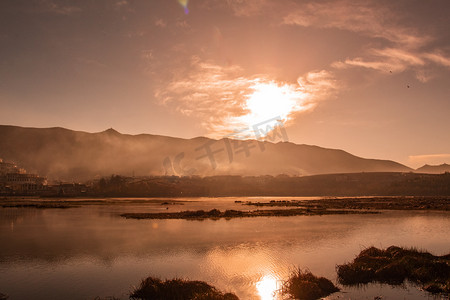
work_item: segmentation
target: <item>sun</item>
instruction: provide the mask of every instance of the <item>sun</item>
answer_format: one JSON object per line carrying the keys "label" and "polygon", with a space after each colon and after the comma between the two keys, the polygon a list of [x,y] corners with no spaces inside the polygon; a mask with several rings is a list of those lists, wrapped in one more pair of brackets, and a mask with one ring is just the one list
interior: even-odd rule
{"label": "sun", "polygon": [[249,92],[245,101],[245,110],[248,112],[244,115],[239,117],[238,121],[247,127],[251,127],[257,124],[276,118],[284,122],[288,121],[293,113],[305,109],[304,103],[305,95],[300,89],[298,85],[290,84],[280,84],[273,81],[261,82],[263,81],[257,81],[249,88]]}
{"label": "sun", "polygon": [[271,300],[276,299],[276,295],[275,294],[278,288],[277,287],[277,279],[270,275],[265,275],[261,280],[256,283],[256,288],[261,299],[262,300]]}

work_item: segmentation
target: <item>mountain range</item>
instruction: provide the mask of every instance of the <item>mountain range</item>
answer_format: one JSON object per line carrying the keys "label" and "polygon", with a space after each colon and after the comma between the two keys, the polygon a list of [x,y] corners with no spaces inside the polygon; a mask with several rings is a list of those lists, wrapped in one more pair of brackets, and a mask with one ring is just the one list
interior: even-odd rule
{"label": "mountain range", "polygon": [[448,172],[450,172],[450,165],[445,163],[444,164],[438,165],[429,165],[427,164],[417,169],[416,172],[421,173],[440,174]]}
{"label": "mountain range", "polygon": [[409,172],[413,169],[393,161],[361,158],[344,151],[288,142],[279,142],[275,143],[266,141],[221,139],[217,140],[201,137],[186,139],[147,134],[132,135],[120,133],[112,129],[97,133],[80,132],[58,127],[52,128],[27,128],[15,126],[0,125],[0,158],[6,161],[11,161],[31,172],[53,179],[80,181],[113,174],[130,176],[171,175],[198,175],[202,176],[221,175],[275,175],[282,174],[298,176],[321,174],[367,172]]}

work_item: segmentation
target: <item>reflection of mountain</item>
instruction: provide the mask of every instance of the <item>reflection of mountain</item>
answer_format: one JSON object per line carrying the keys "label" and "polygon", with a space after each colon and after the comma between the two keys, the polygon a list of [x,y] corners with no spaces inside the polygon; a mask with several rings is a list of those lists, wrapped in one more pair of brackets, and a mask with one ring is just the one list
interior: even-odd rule
{"label": "reflection of mountain", "polygon": [[439,174],[447,172],[450,172],[450,165],[446,164],[436,165],[427,165],[427,164],[417,169],[416,172],[421,173],[426,173]]}
{"label": "reflection of mountain", "polygon": [[[85,179],[100,175],[120,174],[127,175],[189,175],[193,174],[204,175],[221,175],[228,174],[251,175],[274,175],[278,174],[301,175],[358,172],[399,172],[412,171],[408,167],[392,161],[359,158],[341,150],[328,149],[315,146],[299,145],[287,142],[272,143],[268,142],[257,142],[253,140],[235,141],[227,139],[215,140],[201,137],[190,139],[184,139],[146,134],[136,135],[121,134],[112,129],[97,133],[88,133],[59,128],[38,129],[9,126],[0,126],[0,157],[19,164],[33,172],[52,178],[63,179]],[[208,149],[213,152],[210,156],[206,155]]]}

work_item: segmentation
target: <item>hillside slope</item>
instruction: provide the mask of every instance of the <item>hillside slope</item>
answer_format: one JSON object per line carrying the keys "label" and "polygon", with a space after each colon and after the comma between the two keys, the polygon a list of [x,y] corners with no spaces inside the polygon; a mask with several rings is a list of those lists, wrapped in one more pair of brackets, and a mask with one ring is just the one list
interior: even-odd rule
{"label": "hillside slope", "polygon": [[372,172],[407,172],[412,170],[401,164],[392,161],[360,158],[341,150],[328,149],[315,146],[294,144],[289,142],[271,143],[252,140],[240,141],[226,139],[216,140],[201,137],[190,139],[185,139],[146,134],[136,135],[121,134],[112,129],[97,133],[89,133],[59,128],[46,128],[42,129],[0,125],[0,157],[7,161],[12,161],[24,168],[52,179],[73,180],[83,180],[113,174],[144,176],[151,175],[271,175],[283,174],[294,175],[307,175],[337,173]]}

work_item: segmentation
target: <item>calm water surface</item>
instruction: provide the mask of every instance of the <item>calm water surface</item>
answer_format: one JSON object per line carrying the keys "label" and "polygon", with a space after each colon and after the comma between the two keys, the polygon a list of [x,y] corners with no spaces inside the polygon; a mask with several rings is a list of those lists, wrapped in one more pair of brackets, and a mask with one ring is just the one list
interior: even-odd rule
{"label": "calm water surface", "polygon": [[[89,299],[111,296],[127,300],[130,291],[141,279],[151,275],[163,278],[180,277],[205,281],[224,291],[234,292],[242,299],[273,299],[273,293],[294,267],[309,268],[314,274],[327,277],[332,280],[336,279],[335,265],[350,261],[366,246],[386,247],[393,245],[422,248],[439,256],[450,252],[450,212],[398,211],[386,211],[381,214],[369,215],[346,215],[245,218],[241,219],[192,221],[182,220],[129,220],[121,218],[118,214],[126,212],[175,211],[191,209],[255,209],[233,202],[237,200],[265,201],[284,198],[266,198],[191,198],[182,204],[165,206],[156,201],[136,203],[129,199],[120,199],[111,205],[92,205],[66,209],[0,208],[0,292],[8,294],[11,299]],[[372,299],[376,296],[381,296],[385,299],[427,299],[431,296],[408,284],[400,288],[374,284],[359,288],[343,288],[343,292],[335,294],[328,299]],[[305,199],[290,197],[286,199]]]}

